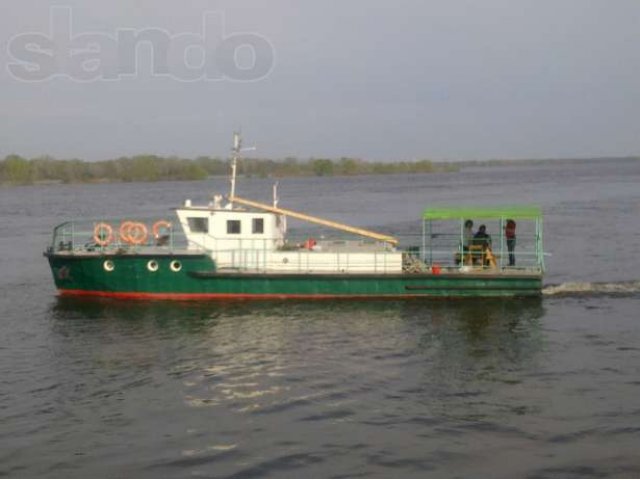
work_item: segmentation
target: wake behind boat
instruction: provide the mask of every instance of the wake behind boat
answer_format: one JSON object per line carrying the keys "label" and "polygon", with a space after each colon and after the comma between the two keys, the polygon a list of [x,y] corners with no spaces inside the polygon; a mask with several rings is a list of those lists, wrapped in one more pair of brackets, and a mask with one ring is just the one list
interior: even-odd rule
{"label": "wake behind boat", "polygon": [[[541,294],[544,269],[542,243],[542,214],[538,207],[429,207],[423,212],[421,244],[402,246],[395,236],[340,223],[279,207],[275,186],[272,205],[236,196],[236,169],[241,150],[241,136],[234,134],[229,195],[215,195],[207,205],[193,205],[189,199],[176,210],[177,222],[163,219],[103,219],[65,222],[55,227],[52,242],[43,254],[48,258],[57,289],[63,295],[84,295],[123,298],[190,299],[257,299],[280,298],[321,299],[332,298],[393,298],[483,296],[537,296]],[[328,228],[343,235],[330,238],[292,240],[287,233],[287,218],[293,218]],[[498,234],[495,241],[481,228],[473,233],[470,220]],[[518,231],[516,244],[515,225]]]}

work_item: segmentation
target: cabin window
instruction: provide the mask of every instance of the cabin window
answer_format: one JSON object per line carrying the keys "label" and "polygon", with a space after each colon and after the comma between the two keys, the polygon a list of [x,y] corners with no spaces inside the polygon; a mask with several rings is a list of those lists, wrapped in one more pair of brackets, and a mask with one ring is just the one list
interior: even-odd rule
{"label": "cabin window", "polygon": [[227,220],[227,234],[240,234],[241,232],[241,224],[240,220]]}
{"label": "cabin window", "polygon": [[191,217],[187,219],[189,228],[192,233],[208,233],[208,218],[204,217]]}
{"label": "cabin window", "polygon": [[255,234],[263,234],[264,232],[264,219],[262,218],[253,218],[252,221],[252,233]]}

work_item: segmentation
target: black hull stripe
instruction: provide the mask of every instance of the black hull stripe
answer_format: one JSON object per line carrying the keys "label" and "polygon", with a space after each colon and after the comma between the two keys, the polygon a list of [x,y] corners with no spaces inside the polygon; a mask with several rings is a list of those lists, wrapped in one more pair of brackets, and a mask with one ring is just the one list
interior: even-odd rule
{"label": "black hull stripe", "polygon": [[427,274],[396,274],[374,273],[345,273],[341,274],[331,273],[249,273],[224,272],[212,271],[213,272],[192,271],[187,274],[195,278],[258,278],[262,279],[297,278],[342,279],[369,279],[373,278],[380,279],[427,279],[458,280],[462,279],[477,280],[493,280],[497,279],[508,280],[542,280],[542,276],[535,274],[510,274],[506,275],[494,274],[471,275],[469,274],[443,274],[439,275]]}
{"label": "black hull stripe", "polygon": [[413,291],[421,290],[432,291],[440,291],[444,290],[447,291],[451,290],[458,291],[482,291],[491,290],[502,291],[506,290],[513,291],[538,291],[538,290],[529,285],[523,286],[501,285],[471,285],[467,286],[453,285],[440,286],[436,285],[430,286],[406,285],[404,290]]}

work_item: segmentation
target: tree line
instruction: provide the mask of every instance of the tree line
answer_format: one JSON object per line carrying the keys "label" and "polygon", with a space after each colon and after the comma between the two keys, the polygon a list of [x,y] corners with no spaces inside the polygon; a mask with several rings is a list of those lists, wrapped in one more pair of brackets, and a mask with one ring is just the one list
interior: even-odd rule
{"label": "tree line", "polygon": [[[0,184],[22,185],[40,183],[148,182],[168,180],[202,180],[212,176],[229,175],[229,160],[212,157],[201,157],[189,159],[151,155],[141,155],[94,162],[89,162],[77,159],[63,160],[50,157],[42,157],[27,159],[17,155],[7,155],[0,163]],[[242,176],[265,177],[323,176],[405,173],[426,173],[457,170],[456,165],[437,163],[426,160],[407,162],[369,162],[354,158],[300,160],[296,158],[291,157],[281,160],[259,159],[248,158],[238,162],[238,174]]]}

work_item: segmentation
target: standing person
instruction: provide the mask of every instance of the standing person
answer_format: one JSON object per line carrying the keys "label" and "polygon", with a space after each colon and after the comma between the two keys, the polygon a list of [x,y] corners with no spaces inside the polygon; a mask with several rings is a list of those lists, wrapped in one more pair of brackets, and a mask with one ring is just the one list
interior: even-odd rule
{"label": "standing person", "polygon": [[511,219],[507,219],[505,229],[505,234],[509,256],[509,266],[515,266],[515,253],[514,253],[516,242],[516,222]]}
{"label": "standing person", "polygon": [[463,251],[468,251],[469,247],[472,243],[474,235],[473,230],[473,221],[469,219],[464,222],[463,239]]}

